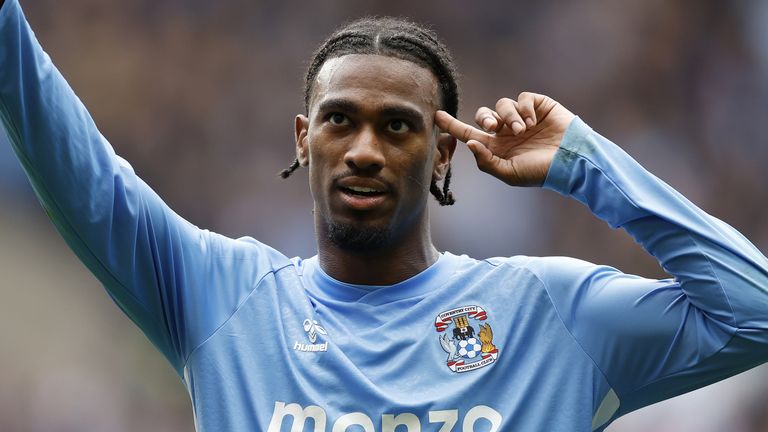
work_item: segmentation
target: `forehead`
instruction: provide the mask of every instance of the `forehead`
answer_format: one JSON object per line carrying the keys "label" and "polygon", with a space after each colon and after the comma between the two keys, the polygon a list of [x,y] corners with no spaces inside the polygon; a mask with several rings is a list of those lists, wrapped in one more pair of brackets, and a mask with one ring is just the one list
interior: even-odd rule
{"label": "forehead", "polygon": [[316,106],[328,99],[350,99],[365,106],[403,104],[408,104],[426,112],[432,112],[439,108],[440,104],[439,86],[436,78],[431,71],[412,62],[397,58],[379,55],[352,54],[327,60],[317,75],[314,85],[314,93],[311,106]]}

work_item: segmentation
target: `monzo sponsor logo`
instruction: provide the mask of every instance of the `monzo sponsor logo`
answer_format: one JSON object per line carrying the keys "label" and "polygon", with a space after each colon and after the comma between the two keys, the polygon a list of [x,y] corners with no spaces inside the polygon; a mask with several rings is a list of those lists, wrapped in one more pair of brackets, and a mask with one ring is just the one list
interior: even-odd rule
{"label": "monzo sponsor logo", "polygon": [[[393,432],[397,431],[421,432],[422,420],[432,424],[440,425],[438,432],[459,432],[454,428],[459,421],[460,412],[456,409],[429,411],[425,417],[421,419],[414,413],[382,414],[377,425],[367,414],[360,412],[343,414],[334,421],[329,432],[346,432],[351,426],[358,426],[355,430],[361,429],[365,432]],[[280,432],[284,427],[290,427],[290,432],[327,432],[328,421],[325,410],[318,406],[312,405],[305,407],[295,403],[286,404],[277,400],[267,432]],[[502,423],[502,415],[492,408],[484,405],[479,405],[470,409],[465,413],[461,422],[461,432],[475,432],[475,423],[482,419],[486,430],[490,432],[498,432]]]}

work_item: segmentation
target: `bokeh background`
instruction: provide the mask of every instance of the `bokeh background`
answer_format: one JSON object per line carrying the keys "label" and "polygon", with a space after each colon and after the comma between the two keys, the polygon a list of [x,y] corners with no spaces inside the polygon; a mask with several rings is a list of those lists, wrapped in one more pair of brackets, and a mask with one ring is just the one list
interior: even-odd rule
{"label": "bokeh background", "polygon": [[[367,14],[408,16],[433,26],[452,49],[462,74],[462,118],[470,120],[476,107],[528,90],[553,96],[703,208],[735,226],[765,252],[768,248],[766,190],[768,89],[768,1],[639,0],[562,2],[502,1],[495,2],[334,0],[321,2],[237,0],[22,0],[22,5],[40,40],[117,150],[175,210],[196,224],[232,236],[252,235],[291,256],[315,255],[306,171],[283,182],[275,174],[293,159],[293,116],[302,109],[302,77],[312,51],[333,28],[346,21]],[[193,431],[192,413],[186,392],[170,367],[104,294],[95,280],[70,253],[43,214],[4,137],[0,134],[0,431]],[[459,203],[450,208],[432,207],[434,235],[440,249],[482,257],[498,255],[571,255],[649,277],[665,277],[658,265],[623,233],[611,230],[579,205],[547,191],[510,188],[476,170],[468,150],[459,149],[454,166],[454,189]],[[759,368],[716,385],[628,415],[610,426],[609,431],[768,432],[768,368]]]}

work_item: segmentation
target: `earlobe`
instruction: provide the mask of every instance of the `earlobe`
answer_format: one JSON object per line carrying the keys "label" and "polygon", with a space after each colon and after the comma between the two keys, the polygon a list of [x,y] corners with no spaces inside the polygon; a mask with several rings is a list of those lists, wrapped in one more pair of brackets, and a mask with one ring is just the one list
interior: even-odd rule
{"label": "earlobe", "polygon": [[437,154],[435,160],[435,164],[433,172],[433,180],[442,180],[445,176],[456,148],[457,142],[455,138],[449,134],[445,133],[439,133],[437,140]]}
{"label": "earlobe", "polygon": [[305,116],[300,114],[295,117],[295,129],[296,151],[296,157],[301,166],[306,166],[309,164],[308,147],[308,141],[307,134],[308,136],[309,119]]}

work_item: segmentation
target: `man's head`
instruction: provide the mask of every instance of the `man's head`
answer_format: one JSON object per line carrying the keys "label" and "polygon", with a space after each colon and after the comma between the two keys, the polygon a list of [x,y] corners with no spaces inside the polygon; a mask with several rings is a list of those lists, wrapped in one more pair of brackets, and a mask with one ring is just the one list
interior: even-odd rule
{"label": "man's head", "polygon": [[[358,251],[382,248],[399,236],[415,234],[414,229],[427,230],[426,200],[430,191],[442,205],[452,205],[453,199],[448,187],[450,176],[450,161],[456,141],[435,127],[433,121],[434,111],[441,109],[455,115],[458,107],[458,94],[455,69],[449,53],[432,32],[409,21],[389,18],[365,18],[337,30],[316,51],[306,75],[305,88],[306,115],[296,116],[297,159],[283,174],[284,178],[300,166],[309,166],[311,187],[320,230],[337,246]],[[437,181],[445,179],[443,189],[437,186]]]}
{"label": "man's head", "polygon": [[459,96],[458,98],[457,72],[450,53],[443,43],[439,41],[435,33],[429,29],[407,20],[397,18],[385,17],[379,18],[369,17],[355,21],[336,30],[315,52],[305,77],[304,97],[305,107],[308,113],[313,93],[315,79],[324,63],[329,59],[351,54],[366,54],[387,56],[402,59],[419,65],[432,72],[438,82],[441,100],[441,109],[454,116],[457,116]]}

